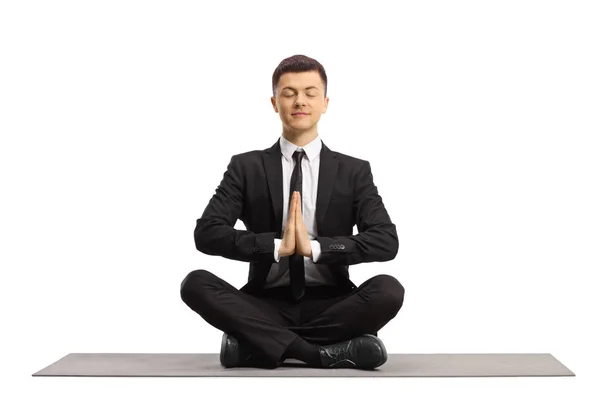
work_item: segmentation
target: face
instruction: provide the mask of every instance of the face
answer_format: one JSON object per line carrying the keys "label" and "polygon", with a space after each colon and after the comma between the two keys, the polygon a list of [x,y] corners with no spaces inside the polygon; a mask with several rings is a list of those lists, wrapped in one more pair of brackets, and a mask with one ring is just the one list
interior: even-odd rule
{"label": "face", "polygon": [[[329,98],[324,97],[324,86],[319,74],[316,70],[296,73],[286,73],[281,76],[277,86],[275,97],[271,97],[271,101],[275,111],[279,113],[285,131],[296,133],[300,133],[314,131],[316,134],[316,127],[321,115],[325,113],[328,105]],[[303,116],[296,113],[306,113]]]}

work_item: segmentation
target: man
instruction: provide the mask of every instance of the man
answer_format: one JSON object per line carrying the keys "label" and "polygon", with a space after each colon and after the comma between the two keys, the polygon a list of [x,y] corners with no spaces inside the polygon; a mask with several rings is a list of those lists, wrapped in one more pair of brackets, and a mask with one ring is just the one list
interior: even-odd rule
{"label": "man", "polygon": [[[248,283],[239,290],[207,270],[191,271],[181,283],[181,299],[211,325],[224,332],[221,348],[221,364],[226,367],[276,368],[287,358],[294,358],[316,368],[349,368],[374,369],[386,362],[387,354],[383,344],[376,332],[395,317],[403,304],[404,289],[397,279],[389,275],[377,275],[357,287],[349,279],[348,267],[355,264],[393,260],[398,252],[397,233],[374,184],[369,162],[330,150],[318,137],[317,124],[328,105],[327,78],[323,66],[313,58],[297,55],[283,60],[274,72],[272,106],[282,120],[283,134],[271,148],[233,155],[221,182],[197,224],[194,234],[196,248],[202,253],[250,263]],[[245,223],[247,230],[233,229],[238,218]],[[360,233],[352,236],[354,224]]]}

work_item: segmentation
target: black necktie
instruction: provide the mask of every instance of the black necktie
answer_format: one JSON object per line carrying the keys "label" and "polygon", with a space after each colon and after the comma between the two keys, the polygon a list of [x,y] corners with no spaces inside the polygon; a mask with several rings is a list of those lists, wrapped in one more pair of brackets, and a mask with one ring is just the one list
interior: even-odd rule
{"label": "black necktie", "polygon": [[[304,257],[296,253],[289,256],[289,271],[291,288],[294,299],[298,300],[304,295],[305,289],[305,280]],[[302,200],[302,174],[301,162],[304,152],[300,151],[297,151],[292,155],[296,162],[291,179],[290,186],[290,190],[289,205],[291,205],[292,196],[294,191],[299,191]],[[302,207],[302,201],[300,203],[300,207]],[[291,210],[290,206],[287,210]]]}

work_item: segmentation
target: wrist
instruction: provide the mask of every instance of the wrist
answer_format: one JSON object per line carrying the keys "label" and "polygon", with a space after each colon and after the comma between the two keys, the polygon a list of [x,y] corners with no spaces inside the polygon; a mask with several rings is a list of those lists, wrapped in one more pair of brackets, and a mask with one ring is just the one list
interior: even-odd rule
{"label": "wrist", "polygon": [[289,255],[293,253],[290,253],[284,249],[282,249],[280,248],[278,252],[279,257],[284,257]]}

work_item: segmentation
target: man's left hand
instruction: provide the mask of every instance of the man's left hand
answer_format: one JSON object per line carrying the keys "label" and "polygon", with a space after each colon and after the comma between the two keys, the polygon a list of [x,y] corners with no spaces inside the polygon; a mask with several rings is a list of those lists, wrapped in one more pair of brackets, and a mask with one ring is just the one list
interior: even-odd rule
{"label": "man's left hand", "polygon": [[296,243],[296,253],[307,257],[312,258],[312,249],[307,229],[303,221],[303,215],[302,217],[301,207],[302,201],[301,196],[298,196],[298,203],[296,209],[296,216],[295,225],[296,229],[295,233]]}

